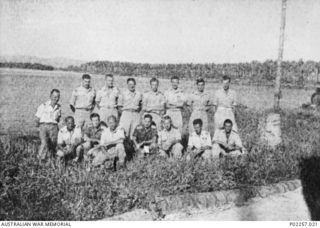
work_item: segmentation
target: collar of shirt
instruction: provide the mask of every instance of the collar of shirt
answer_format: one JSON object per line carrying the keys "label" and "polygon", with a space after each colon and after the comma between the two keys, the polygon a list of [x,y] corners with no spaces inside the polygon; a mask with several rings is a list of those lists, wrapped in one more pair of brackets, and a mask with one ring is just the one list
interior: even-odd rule
{"label": "collar of shirt", "polygon": [[101,88],[103,89],[101,90],[107,91],[112,90],[116,87],[112,86],[112,87],[105,86]]}
{"label": "collar of shirt", "polygon": [[151,90],[150,93],[155,95],[159,95],[161,92],[158,90],[155,92]]}
{"label": "collar of shirt", "polygon": [[182,91],[180,88],[174,89],[172,87],[170,91],[174,93],[181,93]]}
{"label": "collar of shirt", "polygon": [[133,97],[134,96],[135,96],[137,92],[135,89],[133,92],[128,89],[127,90],[127,94]]}
{"label": "collar of shirt", "polygon": [[75,130],[75,126],[70,132],[67,128],[67,126],[65,126],[60,130],[64,133],[68,133],[73,134]]}
{"label": "collar of shirt", "polygon": [[81,85],[78,89],[82,90],[83,91],[88,93],[92,91],[92,87],[89,87],[88,89],[84,87]]}
{"label": "collar of shirt", "polygon": [[51,101],[52,100],[49,100],[43,104],[45,104],[45,106],[50,106],[53,110],[57,110],[60,106],[58,103],[52,108]]}

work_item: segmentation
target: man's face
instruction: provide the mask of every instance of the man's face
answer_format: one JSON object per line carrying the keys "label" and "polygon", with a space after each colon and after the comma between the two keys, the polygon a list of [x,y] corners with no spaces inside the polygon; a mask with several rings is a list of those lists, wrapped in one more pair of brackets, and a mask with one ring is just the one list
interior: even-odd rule
{"label": "man's face", "polygon": [[158,88],[158,82],[156,81],[152,81],[151,84],[151,89],[153,92],[157,92]]}
{"label": "man's face", "polygon": [[224,90],[228,90],[230,85],[230,81],[228,80],[223,80],[223,88]]}
{"label": "man's face", "polygon": [[82,82],[83,87],[87,89],[90,88],[91,79],[83,79]]}
{"label": "man's face", "polygon": [[166,121],[165,119],[163,124],[164,130],[165,128],[168,132],[171,128],[171,120],[170,119],[166,119]]}
{"label": "man's face", "polygon": [[179,80],[178,79],[175,79],[171,80],[172,87],[173,89],[177,89],[179,85]]}
{"label": "man's face", "polygon": [[117,125],[116,121],[112,118],[110,118],[108,122],[108,125],[111,130],[115,130],[117,126]]}
{"label": "man's face", "polygon": [[93,117],[91,121],[92,121],[93,127],[96,128],[100,125],[100,121],[99,117]]}
{"label": "man's face", "polygon": [[152,122],[150,118],[144,118],[144,125],[147,129],[148,128],[150,127]]}
{"label": "man's face", "polygon": [[112,86],[113,88],[113,84],[114,80],[113,77],[107,76],[109,77],[105,77],[107,78],[105,79],[107,87],[111,88]]}
{"label": "man's face", "polygon": [[66,123],[67,129],[68,131],[72,131],[73,130],[75,126],[74,121],[73,119],[69,118],[69,120],[68,118]]}
{"label": "man's face", "polygon": [[199,92],[203,92],[205,87],[205,83],[201,82],[197,83],[197,88]]}
{"label": "man's face", "polygon": [[196,134],[200,135],[201,134],[202,126],[199,124],[194,124],[196,125],[192,125],[194,126],[194,131],[195,129]]}
{"label": "man's face", "polygon": [[56,92],[53,92],[50,97],[51,103],[54,105],[56,105],[58,102],[60,98],[60,93]]}
{"label": "man's face", "polygon": [[132,81],[130,81],[126,84],[128,85],[128,89],[132,92],[136,91],[135,90],[135,83]]}
{"label": "man's face", "polygon": [[226,133],[230,133],[232,129],[232,124],[230,123],[225,123],[224,125],[225,131]]}

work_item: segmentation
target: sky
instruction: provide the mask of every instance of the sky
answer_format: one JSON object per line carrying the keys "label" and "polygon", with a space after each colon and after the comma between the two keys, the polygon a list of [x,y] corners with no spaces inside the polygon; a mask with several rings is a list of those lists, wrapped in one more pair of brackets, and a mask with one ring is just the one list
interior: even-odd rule
{"label": "sky", "polygon": [[[184,63],[188,62],[201,63],[213,62],[218,63],[229,63],[244,62],[256,60],[261,61],[277,58],[280,24],[281,0],[109,0],[0,0],[0,55],[26,55],[51,58],[60,57],[90,61],[101,60],[153,63]],[[320,0],[287,0],[287,20],[285,34],[284,60],[311,60],[320,61]]]}

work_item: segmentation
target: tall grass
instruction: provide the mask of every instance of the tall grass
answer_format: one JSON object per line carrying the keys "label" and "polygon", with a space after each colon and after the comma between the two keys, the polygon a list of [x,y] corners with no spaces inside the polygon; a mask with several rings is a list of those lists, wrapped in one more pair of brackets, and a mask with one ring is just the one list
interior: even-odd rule
{"label": "tall grass", "polygon": [[0,150],[0,220],[92,220],[114,215],[128,211],[134,208],[144,208],[152,210],[161,215],[157,208],[159,197],[176,194],[202,192],[232,189],[237,188],[248,188],[252,186],[263,185],[296,178],[299,176],[299,160],[303,157],[311,155],[312,149],[319,141],[320,119],[315,116],[297,112],[281,112],[282,121],[283,143],[274,150],[259,144],[258,122],[265,114],[251,111],[242,107],[238,113],[238,123],[244,143],[248,150],[248,155],[240,158],[218,160],[212,164],[200,162],[196,160],[187,161],[183,159],[177,162],[156,156],[140,160],[135,159],[129,163],[127,168],[114,172],[108,169],[88,169],[85,164],[76,165],[70,164],[64,172],[51,164],[46,165],[40,164],[36,158],[36,153],[38,142],[35,138],[7,136],[1,137]]}

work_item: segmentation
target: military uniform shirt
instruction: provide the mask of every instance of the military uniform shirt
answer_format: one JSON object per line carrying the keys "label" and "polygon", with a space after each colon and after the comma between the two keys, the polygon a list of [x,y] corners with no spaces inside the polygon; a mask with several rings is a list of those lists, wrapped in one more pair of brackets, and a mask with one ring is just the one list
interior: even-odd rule
{"label": "military uniform shirt", "polygon": [[102,131],[103,133],[103,129],[100,124],[98,127],[98,128],[93,127],[92,123],[91,125],[89,125],[85,128],[84,133],[88,138],[100,140],[101,139]]}
{"label": "military uniform shirt", "polygon": [[[186,98],[182,90],[178,89],[177,90],[171,89],[165,92],[166,103],[169,104],[173,105],[177,107],[182,107],[185,102],[186,102]],[[168,109],[175,110],[180,110],[180,108],[170,108]]]}
{"label": "military uniform shirt", "polygon": [[56,104],[55,107],[53,107],[51,106],[51,102],[50,100],[44,103],[39,106],[35,115],[36,117],[40,119],[40,123],[52,123],[56,124],[58,123],[56,119],[58,119],[61,115],[61,109],[59,104]]}
{"label": "military uniform shirt", "polygon": [[197,148],[197,149],[201,148],[199,147],[212,146],[211,137],[209,133],[209,132],[202,130],[200,135],[196,134],[196,132],[193,132],[189,138],[188,145],[188,146]]}
{"label": "military uniform shirt", "polygon": [[61,128],[58,134],[58,144],[72,145],[76,143],[78,141],[80,142],[82,138],[81,128],[75,127],[72,131],[68,131],[67,126],[63,126],[65,127]]}
{"label": "military uniform shirt", "polygon": [[108,126],[102,133],[100,141],[100,145],[104,145],[114,141],[122,139],[124,140],[125,138],[125,134],[123,129],[119,127],[118,127],[113,131],[112,132]]}
{"label": "military uniform shirt", "polygon": [[210,98],[209,94],[205,91],[204,92],[194,91],[189,97],[188,101],[188,105],[192,106],[193,110],[204,111],[206,110],[207,106],[211,105]]}
{"label": "military uniform shirt", "polygon": [[154,137],[158,137],[157,129],[155,127],[151,126],[150,127],[148,130],[144,125],[141,124],[137,126],[134,131],[133,136],[137,138],[136,139],[137,143],[140,143],[144,141],[148,141],[153,139]]}
{"label": "military uniform shirt", "polygon": [[154,111],[158,113],[160,111],[164,111],[165,105],[164,107],[165,103],[166,100],[164,95],[162,92],[158,91],[157,92],[149,91],[150,92],[146,92],[143,96],[143,109],[149,111]]}
{"label": "military uniform shirt", "polygon": [[142,94],[139,92],[135,90],[136,91],[132,92],[127,89],[128,90],[123,91],[120,96],[119,99],[119,106],[123,106],[123,110],[138,110],[142,101]]}
{"label": "military uniform shirt", "polygon": [[117,100],[119,96],[120,92],[119,89],[115,87],[109,88],[105,86],[103,88],[97,92],[97,95],[96,102],[100,104],[99,105],[100,107],[111,108],[115,108],[117,105]]}
{"label": "military uniform shirt", "polygon": [[243,147],[242,142],[238,133],[232,130],[229,136],[229,138],[227,138],[226,133],[224,129],[221,129],[216,131],[212,140],[213,141],[218,141],[229,144],[229,145],[238,146],[242,148]]}
{"label": "military uniform shirt", "polygon": [[174,140],[181,140],[181,134],[179,130],[173,127],[171,127],[170,131],[168,131],[165,129],[159,132],[159,139],[158,141],[160,145],[166,142]]}
{"label": "military uniform shirt", "polygon": [[237,103],[236,98],[237,100],[236,92],[232,90],[229,89],[226,93],[224,89],[220,89],[215,93],[214,100],[214,105],[219,106],[217,107],[231,108],[235,106],[236,106]]}
{"label": "military uniform shirt", "polygon": [[91,88],[87,89],[82,86],[80,86],[74,90],[71,97],[70,104],[74,106],[77,109],[87,109],[91,110],[94,108],[94,104],[96,95],[96,93],[95,89]]}

